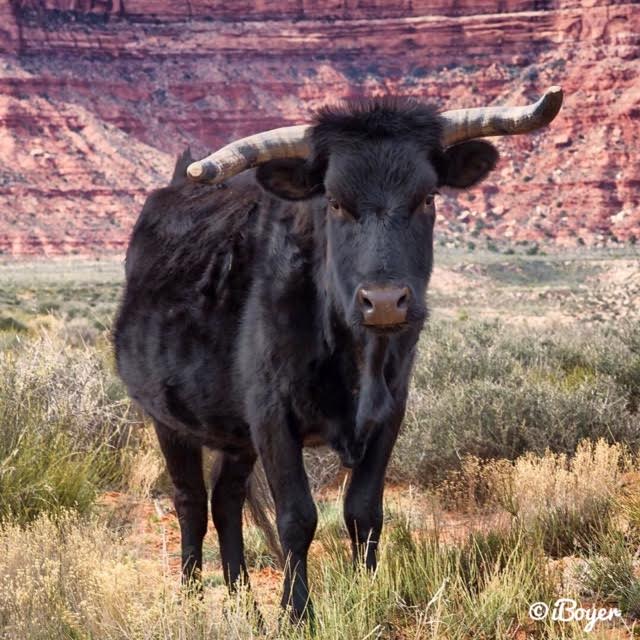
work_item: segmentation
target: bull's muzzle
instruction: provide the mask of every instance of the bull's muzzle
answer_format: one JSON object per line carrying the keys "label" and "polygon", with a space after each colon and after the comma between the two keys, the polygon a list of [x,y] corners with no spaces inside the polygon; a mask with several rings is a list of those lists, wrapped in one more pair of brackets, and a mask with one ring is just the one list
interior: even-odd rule
{"label": "bull's muzzle", "polygon": [[407,286],[369,285],[360,287],[357,293],[357,301],[362,314],[364,325],[379,328],[388,328],[405,324],[407,320],[407,314],[411,293]]}

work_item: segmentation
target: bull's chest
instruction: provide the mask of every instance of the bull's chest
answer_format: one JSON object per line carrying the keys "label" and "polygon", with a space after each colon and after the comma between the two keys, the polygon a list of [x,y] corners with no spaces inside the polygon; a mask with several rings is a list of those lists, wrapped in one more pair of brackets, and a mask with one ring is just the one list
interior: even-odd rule
{"label": "bull's chest", "polygon": [[307,446],[323,444],[329,435],[336,430],[347,431],[352,430],[357,411],[360,389],[359,373],[356,362],[350,362],[346,357],[331,357],[310,363],[304,375],[291,389],[291,405]]}

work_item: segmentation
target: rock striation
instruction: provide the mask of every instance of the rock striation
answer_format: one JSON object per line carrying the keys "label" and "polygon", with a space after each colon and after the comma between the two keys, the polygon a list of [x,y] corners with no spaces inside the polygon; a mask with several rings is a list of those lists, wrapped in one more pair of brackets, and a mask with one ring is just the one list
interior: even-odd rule
{"label": "rock striation", "polygon": [[306,121],[322,103],[348,96],[371,96],[392,92],[436,103],[440,108],[529,102],[550,85],[561,84],[566,91],[565,107],[550,129],[527,137],[495,139],[502,155],[498,170],[483,185],[465,194],[442,194],[440,237],[463,242],[475,237],[572,245],[632,242],[640,238],[640,163],[636,152],[640,128],[640,3],[610,0],[261,0],[214,3],[198,0],[5,0],[0,6],[0,250],[5,256],[122,253],[146,193],[170,177],[174,156],[188,144],[199,154],[254,131]]}

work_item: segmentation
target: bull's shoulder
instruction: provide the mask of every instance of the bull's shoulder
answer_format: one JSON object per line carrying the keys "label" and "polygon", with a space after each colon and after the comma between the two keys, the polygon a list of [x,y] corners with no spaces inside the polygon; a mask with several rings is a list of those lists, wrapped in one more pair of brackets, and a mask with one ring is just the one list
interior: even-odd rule
{"label": "bull's shoulder", "polygon": [[200,233],[223,236],[243,227],[251,210],[260,200],[262,193],[256,182],[253,170],[245,173],[219,185],[205,185],[193,183],[184,175],[183,162],[179,159],[171,181],[167,186],[155,190],[147,197],[133,232],[132,242],[143,242],[147,240],[160,240],[164,242],[181,242],[184,236],[195,229]]}
{"label": "bull's shoulder", "polygon": [[218,272],[217,264],[226,265],[247,257],[252,252],[253,232],[258,214],[262,192],[256,182],[252,171],[221,185],[197,185],[186,179],[183,174],[188,162],[180,163],[180,158],[170,184],[151,193],[147,199],[133,231],[126,259],[127,282],[131,287],[142,286],[147,290],[158,289],[170,282],[176,287],[190,287],[208,272]]}

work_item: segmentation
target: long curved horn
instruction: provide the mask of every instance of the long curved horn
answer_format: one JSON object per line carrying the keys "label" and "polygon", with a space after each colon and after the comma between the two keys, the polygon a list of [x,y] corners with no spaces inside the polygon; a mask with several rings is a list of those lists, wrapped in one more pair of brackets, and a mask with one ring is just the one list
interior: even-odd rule
{"label": "long curved horn", "polygon": [[[309,154],[312,125],[295,125],[258,133],[233,142],[203,159],[190,164],[187,169],[187,175],[195,181],[216,184],[245,170],[271,160],[287,158],[306,158]],[[510,135],[527,133],[547,125],[555,118],[562,104],[563,94],[561,87],[553,86],[536,103],[523,107],[485,107],[445,111],[440,116],[444,124],[443,143],[446,147],[471,138],[500,135]]]}
{"label": "long curved horn", "polygon": [[256,134],[234,141],[203,159],[189,165],[187,169],[188,176],[194,180],[211,184],[216,184],[245,170],[271,160],[287,158],[306,158],[310,152],[309,136],[313,125],[294,125],[280,128]]}
{"label": "long curved horn", "polygon": [[534,104],[522,107],[484,107],[454,110],[443,112],[440,116],[444,123],[443,144],[447,146],[469,139],[488,136],[521,134],[530,132],[549,124],[559,112],[563,99],[563,90],[558,86],[553,86]]}

